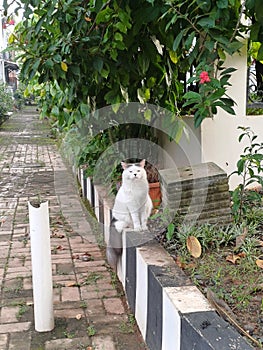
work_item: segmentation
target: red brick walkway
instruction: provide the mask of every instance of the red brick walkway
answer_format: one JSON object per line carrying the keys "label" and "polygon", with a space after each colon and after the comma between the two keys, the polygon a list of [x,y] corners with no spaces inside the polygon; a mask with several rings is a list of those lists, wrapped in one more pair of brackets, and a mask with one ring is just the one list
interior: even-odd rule
{"label": "red brick walkway", "polygon": [[[146,349],[135,324],[134,319],[127,308],[120,285],[106,263],[104,255],[97,242],[99,229],[81,203],[74,179],[64,164],[56,146],[49,136],[49,129],[38,118],[38,114],[31,109],[14,115],[0,127],[0,269],[1,291],[0,326],[0,350],[56,350],[129,350]],[[55,327],[52,332],[36,332],[34,327],[32,282],[28,206],[28,201],[32,202],[36,200],[49,201],[52,259]]]}

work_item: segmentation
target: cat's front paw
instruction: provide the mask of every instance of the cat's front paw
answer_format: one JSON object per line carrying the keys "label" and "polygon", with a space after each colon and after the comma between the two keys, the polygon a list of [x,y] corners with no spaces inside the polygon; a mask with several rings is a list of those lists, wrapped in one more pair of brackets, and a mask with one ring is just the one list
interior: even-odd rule
{"label": "cat's front paw", "polygon": [[145,225],[141,226],[141,225],[133,228],[135,229],[133,230],[138,231],[143,231],[148,230],[148,227]]}

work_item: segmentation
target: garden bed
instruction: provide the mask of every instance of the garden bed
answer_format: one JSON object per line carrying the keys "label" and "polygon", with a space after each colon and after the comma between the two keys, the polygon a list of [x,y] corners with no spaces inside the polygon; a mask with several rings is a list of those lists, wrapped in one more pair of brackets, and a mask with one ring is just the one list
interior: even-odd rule
{"label": "garden bed", "polygon": [[[192,227],[185,225],[175,224],[174,233],[171,239],[167,239],[168,231],[162,228],[158,230],[158,217],[152,219],[150,225],[150,229],[155,237],[183,271],[205,296],[211,291],[215,294],[216,300],[223,312],[225,312],[225,318],[231,323],[235,322],[240,327],[239,332],[255,339],[255,341],[250,338],[250,341],[256,349],[262,349],[263,335],[262,329],[263,321],[263,308],[262,304],[263,296],[263,282],[261,258],[263,253],[262,243],[263,219],[263,208],[254,208],[252,212],[255,216],[248,226],[231,224],[224,228],[213,225],[206,224]],[[187,247],[187,241],[188,237],[196,237],[200,243],[202,249],[202,253],[200,257],[194,258]]]}

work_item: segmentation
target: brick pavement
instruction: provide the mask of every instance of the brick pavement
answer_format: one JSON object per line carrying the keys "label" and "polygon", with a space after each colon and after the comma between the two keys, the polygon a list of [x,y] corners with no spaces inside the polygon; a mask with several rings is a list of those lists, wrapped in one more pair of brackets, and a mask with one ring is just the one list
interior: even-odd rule
{"label": "brick pavement", "polygon": [[[106,262],[103,251],[98,244],[99,228],[83,206],[79,198],[77,186],[72,175],[63,162],[57,147],[50,137],[50,131],[45,122],[39,121],[38,115],[33,108],[28,108],[24,112],[15,114],[0,127],[0,270],[1,292],[0,319],[0,350],[56,350],[96,350],[128,350],[147,349],[134,323],[134,319],[127,308],[121,287]],[[28,209],[28,201],[32,202],[37,201],[49,201],[54,301],[55,329],[50,332],[36,332],[34,327],[32,282]]]}

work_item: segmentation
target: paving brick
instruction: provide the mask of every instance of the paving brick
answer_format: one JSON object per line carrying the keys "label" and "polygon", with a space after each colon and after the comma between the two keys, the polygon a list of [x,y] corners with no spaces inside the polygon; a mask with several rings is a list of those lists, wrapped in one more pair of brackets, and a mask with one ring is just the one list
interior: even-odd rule
{"label": "paving brick", "polygon": [[106,298],[118,296],[116,295],[118,294],[117,291],[114,289],[110,290],[102,290],[98,292],[98,297],[103,298],[101,299]]}
{"label": "paving brick", "polygon": [[55,317],[60,318],[71,318],[80,320],[81,319],[85,318],[85,314],[83,310],[83,309],[74,307],[73,309],[64,309],[54,310],[54,313]]}
{"label": "paving brick", "polygon": [[112,338],[113,337],[107,336],[94,336],[92,340],[92,344],[95,349],[96,350],[116,350],[116,347],[114,342]]}
{"label": "paving brick", "polygon": [[[75,260],[75,267],[78,268],[83,267],[89,269],[95,267],[101,267],[101,266],[105,267],[105,260],[98,260],[82,261],[82,259],[79,259],[80,260]],[[92,260],[92,255],[91,258]],[[81,256],[79,257],[81,258]],[[103,269],[104,271],[104,268]]]}
{"label": "paving brick", "polygon": [[10,336],[9,346],[8,350],[31,350],[31,336],[29,332],[25,332],[21,333],[12,333]]}
{"label": "paving brick", "polygon": [[23,281],[23,287],[25,290],[29,290],[33,288],[32,285],[32,278],[30,277],[28,278],[24,278]]}
{"label": "paving brick", "polygon": [[2,307],[1,310],[0,322],[3,323],[8,323],[17,322],[18,320],[16,315],[18,314],[19,310],[19,306],[12,306],[14,307],[9,306],[7,307]]}
{"label": "paving brick", "polygon": [[108,269],[104,266],[89,266],[89,267],[87,265],[80,267],[76,267],[75,271],[78,273],[89,272],[87,273],[102,272],[106,272],[107,270]]}
{"label": "paving brick", "polygon": [[8,342],[8,335],[6,334],[0,334],[0,349],[5,350],[7,350]]}
{"label": "paving brick", "polygon": [[16,323],[0,324],[0,334],[4,333],[21,332],[27,331],[29,330],[31,326],[31,322],[18,322]]}
{"label": "paving brick", "polygon": [[95,289],[93,290],[89,290],[88,288],[82,287],[80,288],[81,294],[81,298],[82,300],[87,301],[93,299],[97,299],[99,298],[98,293]]}
{"label": "paving brick", "polygon": [[107,298],[109,299],[104,299],[103,302],[104,306],[106,310],[106,312],[113,314],[124,314],[125,311],[121,300],[120,298]]}
{"label": "paving brick", "polygon": [[31,269],[27,266],[23,266],[19,265],[21,266],[12,267],[8,267],[7,272],[8,274],[12,274],[13,276],[17,275],[18,276],[23,276],[30,275],[31,273]]}
{"label": "paving brick", "polygon": [[73,274],[74,272],[74,268],[72,264],[67,261],[65,263],[55,264],[56,266],[56,273],[59,274],[65,274],[63,275]]}
{"label": "paving brick", "polygon": [[77,287],[62,287],[61,289],[62,301],[72,301],[80,299],[79,290]]}
{"label": "paving brick", "polygon": [[[65,350],[82,349],[86,349],[91,345],[91,341],[89,337],[82,337],[84,338],[64,339],[58,339],[50,341],[45,342],[45,350]],[[110,348],[108,349],[106,348],[107,350],[111,350]]]}
{"label": "paving brick", "polygon": [[100,299],[92,299],[90,300],[86,300],[86,304],[87,306],[85,310],[86,313],[89,318],[89,316],[100,315],[105,315],[105,311],[102,300]]}

